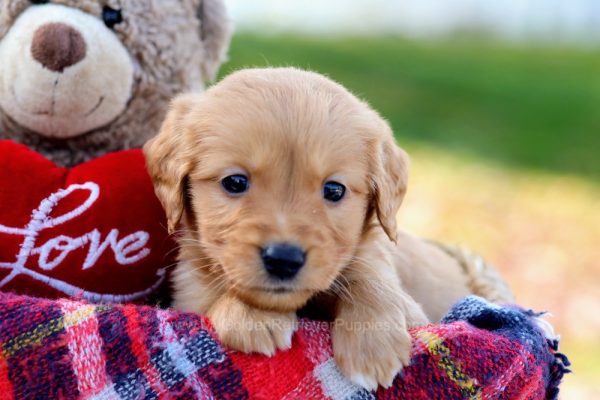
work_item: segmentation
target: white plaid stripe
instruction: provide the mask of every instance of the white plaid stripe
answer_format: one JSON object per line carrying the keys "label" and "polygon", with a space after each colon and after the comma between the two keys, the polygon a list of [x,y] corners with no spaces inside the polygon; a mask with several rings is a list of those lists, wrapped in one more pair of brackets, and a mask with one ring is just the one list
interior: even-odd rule
{"label": "white plaid stripe", "polygon": [[77,379],[78,388],[83,398],[98,394],[99,388],[106,388],[100,393],[104,393],[102,399],[118,399],[118,395],[113,390],[114,398],[111,394],[110,388],[112,384],[105,370],[105,361],[102,348],[102,340],[98,331],[98,321],[94,313],[95,307],[91,305],[82,304],[61,299],[60,304],[64,316],[65,330],[68,337],[68,347],[71,355],[73,371]]}
{"label": "white plaid stripe", "polygon": [[375,398],[373,395],[360,387],[354,384],[342,375],[337,366],[334,359],[332,358],[327,361],[317,366],[314,371],[314,374],[321,383],[324,394],[331,398],[333,400],[363,399]]}
{"label": "white plaid stripe", "polygon": [[159,324],[159,330],[166,344],[166,350],[173,361],[176,369],[184,376],[191,385],[198,399],[212,399],[213,397],[208,387],[202,382],[198,378],[195,374],[199,368],[187,358],[185,348],[179,341],[176,334],[167,320],[169,314],[166,311],[157,313]]}

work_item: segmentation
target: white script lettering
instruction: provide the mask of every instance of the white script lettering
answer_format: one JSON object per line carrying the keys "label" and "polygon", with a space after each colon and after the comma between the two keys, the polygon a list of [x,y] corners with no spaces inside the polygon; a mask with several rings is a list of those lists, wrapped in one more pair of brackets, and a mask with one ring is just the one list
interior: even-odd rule
{"label": "white script lettering", "polygon": [[[141,291],[125,294],[115,294],[91,292],[57,279],[25,267],[32,255],[38,255],[37,266],[44,271],[51,271],[61,264],[71,252],[88,246],[86,257],[81,267],[83,271],[94,267],[101,256],[110,249],[114,255],[115,262],[121,265],[130,265],[148,256],[150,249],[146,246],[150,237],[146,231],[138,231],[120,238],[118,229],[112,228],[104,239],[96,228],[78,237],[59,235],[38,246],[37,242],[40,232],[56,227],[80,216],[93,206],[100,195],[100,187],[94,181],[80,184],[73,184],[52,194],[41,201],[37,209],[33,210],[31,220],[24,228],[10,227],[0,224],[0,234],[23,236],[15,262],[0,262],[0,268],[12,270],[0,283],[0,289],[20,274],[24,274],[72,297],[82,297],[91,301],[103,301],[118,302],[129,301],[146,296],[156,289],[162,283],[165,273],[164,269],[157,270],[157,281],[151,286]],[[61,215],[51,217],[51,213],[61,201],[77,190],[89,191],[88,197],[77,207]]]}

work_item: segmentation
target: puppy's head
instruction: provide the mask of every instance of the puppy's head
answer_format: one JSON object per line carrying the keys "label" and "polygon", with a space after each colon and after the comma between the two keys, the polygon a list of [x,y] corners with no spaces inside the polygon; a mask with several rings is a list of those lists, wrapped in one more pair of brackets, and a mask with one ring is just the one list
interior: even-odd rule
{"label": "puppy's head", "polygon": [[184,218],[186,235],[206,255],[195,261],[200,269],[205,264],[217,265],[224,277],[227,288],[243,300],[257,307],[286,311],[297,310],[316,292],[327,290],[351,259],[366,229],[377,223],[393,241],[396,234],[396,214],[406,189],[407,163],[405,153],[395,145],[389,126],[378,114],[339,85],[321,75],[290,68],[275,69],[254,69],[238,71],[200,95],[184,95],[174,100],[159,135],[148,143],[145,149],[148,166],[158,195],[167,213],[169,229],[174,230]]}

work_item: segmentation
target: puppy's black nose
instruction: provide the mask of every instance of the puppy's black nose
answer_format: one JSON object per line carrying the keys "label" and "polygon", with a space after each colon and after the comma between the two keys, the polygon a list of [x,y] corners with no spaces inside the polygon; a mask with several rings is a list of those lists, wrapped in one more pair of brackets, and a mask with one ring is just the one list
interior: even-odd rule
{"label": "puppy's black nose", "polygon": [[304,250],[298,246],[286,243],[272,243],[261,249],[261,257],[265,268],[270,275],[282,279],[291,279],[296,275],[305,262],[306,256]]}

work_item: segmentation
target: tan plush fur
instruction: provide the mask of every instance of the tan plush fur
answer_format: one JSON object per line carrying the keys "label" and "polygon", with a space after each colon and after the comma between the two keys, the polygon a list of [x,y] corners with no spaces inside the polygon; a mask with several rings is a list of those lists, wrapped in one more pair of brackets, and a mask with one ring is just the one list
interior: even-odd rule
{"label": "tan plush fur", "polygon": [[[159,129],[171,97],[183,91],[203,91],[203,82],[214,78],[218,68],[225,58],[231,31],[222,0],[54,0],[48,4],[34,5],[30,0],[7,0],[0,2],[0,89],[2,95],[0,113],[0,139],[11,139],[26,144],[61,165],[71,166],[112,151],[140,146]],[[87,43],[85,58],[76,64],[58,72],[44,68],[31,54],[30,48],[34,31],[42,23],[60,22],[76,27]],[[110,29],[102,22],[102,10],[105,5],[121,11],[123,21]],[[105,100],[100,107],[88,116],[103,95]],[[14,90],[17,101],[12,99]]]}
{"label": "tan plush fur", "polygon": [[[470,277],[461,263],[437,246],[397,230],[395,217],[407,187],[408,165],[407,155],[395,144],[390,127],[374,110],[336,83],[320,75],[291,68],[242,70],[233,74],[200,95],[184,95],[175,100],[158,136],[145,146],[147,162],[158,195],[166,211],[170,230],[180,229],[180,262],[174,273],[175,307],[208,315],[223,343],[237,350],[273,354],[274,350],[289,348],[296,321],[296,311],[311,301],[328,308],[335,317],[332,330],[335,359],[343,373],[356,383],[373,390],[377,385],[389,386],[400,369],[409,362],[411,343],[408,328],[438,320],[456,300],[472,292]],[[292,281],[272,281],[261,263],[259,249],[271,241],[298,242],[307,252],[307,262]],[[233,173],[242,173],[250,177],[250,189],[240,197],[231,197],[221,188],[220,179]],[[345,184],[348,193],[338,204],[323,200],[322,185],[330,179]]]}

